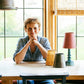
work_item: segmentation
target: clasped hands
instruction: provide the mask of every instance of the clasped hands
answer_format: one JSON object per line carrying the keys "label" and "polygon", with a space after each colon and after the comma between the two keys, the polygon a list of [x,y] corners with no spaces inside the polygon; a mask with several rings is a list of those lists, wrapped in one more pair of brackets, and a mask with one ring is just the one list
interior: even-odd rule
{"label": "clasped hands", "polygon": [[37,37],[31,37],[28,42],[31,47],[32,45],[32,47],[36,45],[38,45],[39,42],[37,41]]}

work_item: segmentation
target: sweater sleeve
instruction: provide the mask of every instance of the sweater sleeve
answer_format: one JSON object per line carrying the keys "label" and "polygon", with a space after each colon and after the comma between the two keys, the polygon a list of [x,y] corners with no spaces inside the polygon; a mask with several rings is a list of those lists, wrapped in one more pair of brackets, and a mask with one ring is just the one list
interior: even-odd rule
{"label": "sweater sleeve", "polygon": [[17,47],[13,56],[13,60],[15,61],[15,57],[18,52],[22,49],[24,45],[23,46],[23,41],[24,40],[20,39],[17,44]]}
{"label": "sweater sleeve", "polygon": [[49,41],[47,38],[42,38],[40,42],[42,45],[46,50],[50,50],[51,48]]}

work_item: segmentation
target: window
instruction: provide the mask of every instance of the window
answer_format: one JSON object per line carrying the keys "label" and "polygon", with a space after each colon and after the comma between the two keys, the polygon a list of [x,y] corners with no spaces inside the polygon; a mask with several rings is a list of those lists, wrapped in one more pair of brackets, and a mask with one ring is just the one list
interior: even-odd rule
{"label": "window", "polygon": [[[75,33],[76,43],[77,47],[75,49],[71,49],[71,56],[72,54],[71,58],[74,60],[84,60],[83,52],[84,48],[83,49],[84,37],[84,27],[83,29],[84,23],[84,0],[54,0],[50,1],[52,0],[46,0],[48,1],[47,10],[48,10],[47,15],[47,20],[48,18],[47,23],[48,21],[47,26],[48,24],[47,31],[47,36],[51,44],[51,48],[54,49],[56,49],[58,53],[59,52],[64,53],[66,59],[67,59],[68,49],[64,49],[63,46],[65,32],[73,32]],[[53,11],[54,9],[54,13]]]}
{"label": "window", "polygon": [[19,9],[15,10],[11,10],[1,11],[0,9],[0,60],[4,58],[12,57],[10,58],[12,58],[16,48],[17,43],[19,39],[20,38],[26,36],[25,32],[24,31],[24,24],[23,24],[26,19],[30,17],[34,17],[38,18],[41,23],[41,30],[39,34],[41,36],[43,35],[44,15],[44,0],[14,0],[15,6],[16,7]]}
{"label": "window", "polygon": [[[68,49],[64,49],[63,46],[64,38],[65,32],[74,32],[76,36],[76,16],[58,16],[58,52],[62,52],[67,56],[65,56],[67,59]],[[71,49],[71,55],[73,55],[72,58],[75,59],[76,53],[75,54],[75,49]],[[72,54],[72,52],[73,52],[73,53]]]}
{"label": "window", "polygon": [[[68,49],[63,49],[63,45],[65,32],[74,32],[75,33],[76,41],[76,46],[78,46],[74,49],[71,49],[71,53],[72,57],[71,55],[72,59],[76,60],[74,59],[80,60],[84,60],[84,56],[82,55],[84,55],[83,51],[84,49],[83,45],[84,41],[84,27],[83,29],[84,23],[84,16],[58,16],[58,52],[62,52],[66,54],[65,55],[69,54],[68,53]],[[68,56],[64,56],[66,57]]]}
{"label": "window", "polygon": [[71,0],[65,0],[67,1],[63,0],[63,3],[62,1],[61,3],[62,0],[59,0],[58,5],[58,10],[61,9],[62,11],[61,10],[57,16],[57,46],[58,52],[63,52],[65,56],[66,60],[67,59],[68,49],[64,49],[63,46],[65,32],[73,32],[75,33],[76,43],[76,47],[75,49],[71,49],[71,58],[74,60],[84,60],[84,56],[82,55],[84,55],[83,51],[84,49],[83,45],[84,41],[84,27],[83,29],[84,23],[84,5],[83,7],[84,3],[84,0],[73,0],[75,1]]}

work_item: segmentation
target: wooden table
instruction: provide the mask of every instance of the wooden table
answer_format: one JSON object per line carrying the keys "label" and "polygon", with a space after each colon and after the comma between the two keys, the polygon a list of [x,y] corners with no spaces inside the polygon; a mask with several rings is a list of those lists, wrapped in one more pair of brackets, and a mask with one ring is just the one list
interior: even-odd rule
{"label": "wooden table", "polygon": [[4,59],[6,60],[0,61],[0,73],[2,76],[0,79],[2,80],[2,84],[12,84],[12,80],[21,80],[23,79],[19,76],[22,74],[29,74],[33,76],[34,78],[34,75],[38,77],[38,76],[43,77],[42,79],[45,77],[46,80],[47,78],[50,79],[55,79],[56,76],[62,77],[61,76],[63,77],[68,76],[68,72],[63,68],[57,68],[59,69],[54,68],[51,66],[46,66],[45,61],[35,62],[22,62],[21,64],[17,64],[14,62],[12,61],[14,60],[10,60],[6,59],[8,60]]}
{"label": "wooden table", "polygon": [[69,71],[69,77],[68,75],[67,80],[84,80],[84,67],[83,63],[84,65],[84,60],[74,60],[74,66],[68,66],[67,65],[66,70]]}
{"label": "wooden table", "polygon": [[0,61],[0,73],[2,76],[0,79],[2,80],[2,84],[12,84],[12,80],[19,80],[23,79],[19,76],[22,74],[30,74],[45,75],[43,74],[50,75],[55,75],[53,74],[57,75],[62,74],[60,75],[67,74],[68,74],[69,71],[69,76],[65,79],[70,80],[84,80],[84,66],[83,65],[84,61],[81,61],[77,60],[79,61],[75,61],[74,60],[75,64],[74,66],[68,66],[64,68],[54,68],[51,66],[46,66],[45,62],[22,62],[21,64],[17,64],[11,60],[10,59],[8,60],[9,59],[5,60],[7,59]]}

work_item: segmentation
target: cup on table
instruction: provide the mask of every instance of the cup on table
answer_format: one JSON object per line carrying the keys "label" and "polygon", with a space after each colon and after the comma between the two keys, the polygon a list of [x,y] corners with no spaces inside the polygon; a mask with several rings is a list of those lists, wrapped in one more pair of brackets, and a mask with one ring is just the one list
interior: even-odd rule
{"label": "cup on table", "polygon": [[54,61],[56,50],[48,50],[48,53],[46,59],[46,65],[51,66],[53,66],[54,62]]}
{"label": "cup on table", "polygon": [[65,63],[65,58],[63,53],[56,53],[55,56],[53,67],[60,68],[64,68],[66,66]]}

